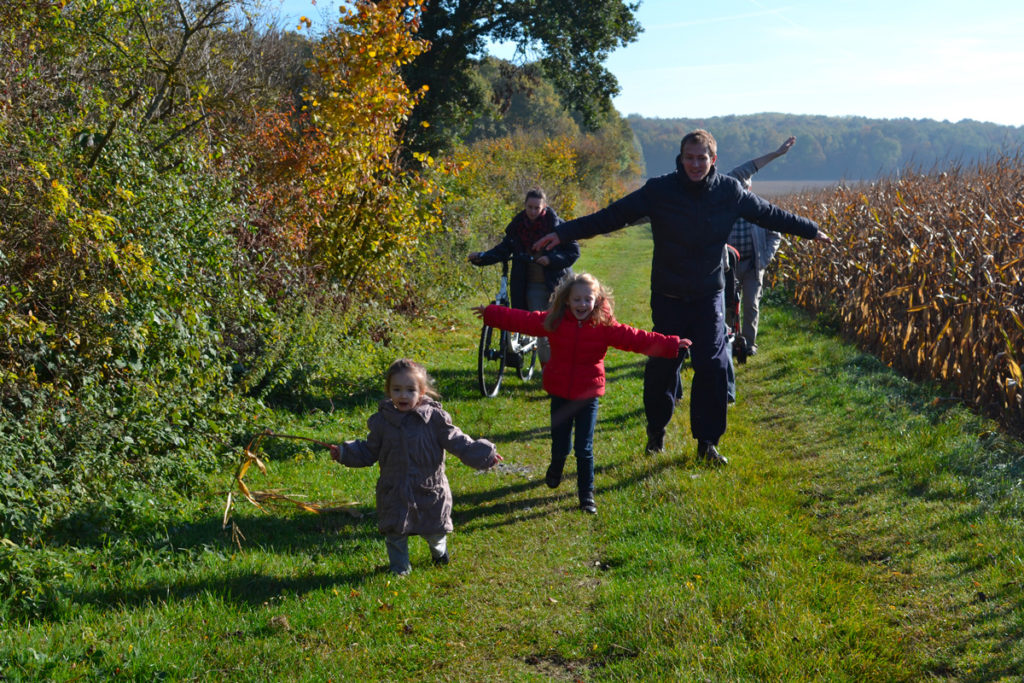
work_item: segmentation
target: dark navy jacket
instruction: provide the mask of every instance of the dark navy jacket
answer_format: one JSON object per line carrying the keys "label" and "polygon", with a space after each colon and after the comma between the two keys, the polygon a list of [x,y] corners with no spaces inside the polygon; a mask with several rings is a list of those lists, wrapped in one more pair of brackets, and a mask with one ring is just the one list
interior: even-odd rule
{"label": "dark navy jacket", "polygon": [[782,210],[743,188],[739,181],[721,174],[713,167],[707,176],[699,182],[690,181],[681,165],[681,160],[677,156],[677,171],[648,181],[643,187],[597,212],[562,224],[556,231],[561,241],[571,241],[613,231],[637,222],[646,216],[650,221],[654,245],[651,275],[651,292],[688,300],[693,300],[716,294],[724,289],[723,250],[736,219],[742,217],[767,229],[808,238],[816,237],[818,230],[817,223]]}
{"label": "dark navy jacket", "polygon": [[[527,310],[526,292],[527,284],[527,266],[533,260],[533,255],[522,247],[518,234],[519,227],[525,222],[525,211],[520,211],[506,227],[504,239],[496,246],[480,255],[479,266],[488,265],[511,259],[509,290],[510,303],[512,308]],[[580,256],[579,244],[573,240],[564,240],[557,247],[546,253],[549,259],[549,265],[544,267],[545,285],[549,293],[553,292],[560,279],[571,271],[571,266]],[[543,219],[546,229],[542,235],[552,232],[564,222],[551,207],[547,205]]]}

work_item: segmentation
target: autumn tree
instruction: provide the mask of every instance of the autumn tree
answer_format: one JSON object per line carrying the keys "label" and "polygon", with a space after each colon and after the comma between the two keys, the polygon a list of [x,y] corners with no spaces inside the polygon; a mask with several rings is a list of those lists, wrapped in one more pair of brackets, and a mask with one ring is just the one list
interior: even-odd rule
{"label": "autumn tree", "polygon": [[[283,264],[274,254],[249,249],[238,237],[249,229],[249,207],[239,199],[241,137],[253,134],[239,125],[250,111],[268,108],[289,95],[301,66],[290,43],[255,29],[238,10],[243,2],[219,0],[92,0],[11,0],[0,4],[0,290],[0,471],[14,474],[0,488],[0,535],[25,538],[86,500],[95,505],[150,486],[187,484],[214,461],[220,438],[241,420],[229,409],[239,398],[232,368],[244,360],[227,341],[236,329],[260,339],[250,347],[259,353],[278,331],[291,329],[261,276]],[[266,68],[268,54],[289,56],[285,61]]]}
{"label": "autumn tree", "polygon": [[[406,169],[401,152],[401,141],[410,112],[428,88],[409,90],[400,71],[422,53],[427,44],[415,36],[418,25],[416,2],[359,0],[340,9],[339,24],[316,43],[311,68],[316,82],[307,95],[308,127],[303,139],[306,173],[302,182],[311,206],[310,255],[329,281],[350,292],[366,292],[382,297],[402,278],[395,264],[418,249],[422,237],[438,227],[439,190],[427,176]],[[434,159],[420,154],[419,161],[429,169]]]}
{"label": "autumn tree", "polygon": [[520,65],[493,57],[486,57],[472,67],[474,80],[480,82],[480,87],[485,93],[487,106],[479,113],[465,137],[465,142],[471,143],[481,139],[503,137],[517,130],[527,131],[538,137],[558,137],[579,135],[580,128],[553,85],[545,76],[542,67],[535,62]]}

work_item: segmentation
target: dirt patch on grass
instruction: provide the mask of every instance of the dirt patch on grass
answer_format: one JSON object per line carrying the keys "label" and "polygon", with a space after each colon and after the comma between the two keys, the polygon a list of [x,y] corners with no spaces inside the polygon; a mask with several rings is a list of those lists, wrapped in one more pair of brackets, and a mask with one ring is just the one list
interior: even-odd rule
{"label": "dirt patch on grass", "polygon": [[557,655],[530,655],[525,658],[525,662],[532,667],[539,673],[552,680],[580,681],[590,667],[586,662],[575,660],[567,660]]}

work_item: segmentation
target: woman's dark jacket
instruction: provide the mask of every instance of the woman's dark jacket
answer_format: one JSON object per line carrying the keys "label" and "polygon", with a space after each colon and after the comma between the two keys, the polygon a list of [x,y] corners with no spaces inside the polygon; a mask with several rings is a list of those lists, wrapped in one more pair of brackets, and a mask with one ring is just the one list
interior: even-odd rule
{"label": "woman's dark jacket", "polygon": [[643,187],[597,212],[562,224],[556,231],[561,241],[571,241],[613,231],[637,222],[646,216],[650,221],[654,245],[651,276],[651,292],[687,300],[694,300],[717,294],[724,289],[723,250],[735,220],[741,217],[764,228],[812,239],[819,233],[817,223],[785,211],[743,188],[736,179],[718,173],[714,166],[706,177],[698,182],[690,180],[677,157],[677,172],[649,180]]}
{"label": "woman's dark jacket", "polygon": [[[527,265],[533,261],[533,254],[522,245],[519,232],[524,229],[527,221],[525,211],[520,211],[506,227],[504,239],[496,246],[480,255],[478,265],[484,266],[512,259],[509,288],[510,303],[512,308],[527,310],[526,292],[527,288]],[[548,265],[543,267],[546,288],[549,293],[553,292],[559,280],[571,271],[571,266],[579,258],[580,250],[578,243],[573,240],[562,240],[561,244],[546,253],[550,261]],[[551,207],[546,206],[544,215],[540,217],[546,228],[541,235],[555,232],[556,228],[564,222]]]}

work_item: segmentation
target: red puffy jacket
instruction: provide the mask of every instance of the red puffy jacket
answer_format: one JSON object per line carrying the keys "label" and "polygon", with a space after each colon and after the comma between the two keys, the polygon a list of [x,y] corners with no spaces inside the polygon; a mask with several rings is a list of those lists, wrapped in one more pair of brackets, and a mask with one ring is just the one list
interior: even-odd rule
{"label": "red puffy jacket", "polygon": [[604,358],[609,347],[660,357],[675,357],[679,352],[680,338],[641,330],[616,322],[605,325],[596,325],[591,317],[579,322],[567,308],[564,317],[554,331],[549,331],[542,326],[548,312],[544,311],[535,312],[490,305],[485,310],[483,318],[485,323],[493,327],[534,336],[548,338],[552,354],[543,372],[543,387],[549,394],[571,400],[591,398],[605,394]]}

